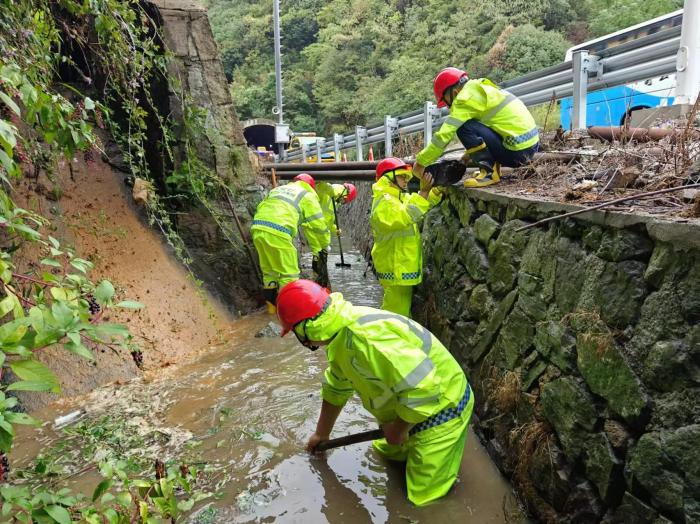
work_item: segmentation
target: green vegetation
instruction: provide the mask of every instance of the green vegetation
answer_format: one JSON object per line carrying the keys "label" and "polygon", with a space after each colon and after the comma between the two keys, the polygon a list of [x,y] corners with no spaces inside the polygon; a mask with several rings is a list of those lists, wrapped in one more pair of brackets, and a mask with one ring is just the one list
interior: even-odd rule
{"label": "green vegetation", "polygon": [[[465,67],[472,76],[486,76],[496,81],[502,81],[561,61],[567,48],[574,44],[669,12],[682,6],[683,0],[488,0],[477,2],[462,0],[281,0],[285,115],[295,130],[327,133],[347,130],[350,126],[383,119],[384,115],[413,110],[432,97],[431,80],[439,69],[448,65]],[[225,70],[231,81],[231,92],[242,118],[269,117],[275,101],[271,0],[209,0],[209,17],[223,57]]]}
{"label": "green vegetation", "polygon": [[[101,146],[93,126],[106,127],[120,145],[132,175],[150,180],[149,154],[158,153],[164,166],[175,165],[172,149],[175,142],[173,126],[178,124],[160,115],[150,92],[157,82],[173,83],[167,74],[168,56],[160,46],[157,26],[137,0],[0,0],[0,252],[0,483],[0,522],[69,523],[75,521],[95,523],[157,522],[174,519],[206,495],[192,485],[197,476],[196,469],[176,464],[156,464],[155,480],[139,477],[147,472],[114,455],[91,465],[104,476],[90,499],[43,480],[55,473],[54,463],[38,462],[33,474],[36,482],[31,486],[13,482],[7,457],[13,445],[16,424],[39,424],[20,410],[13,392],[60,392],[60,382],[42,356],[50,346],[57,346],[86,359],[94,360],[93,351],[100,346],[131,355],[139,367],[143,357],[125,326],[105,322],[103,317],[110,308],[137,309],[143,307],[139,302],[119,299],[111,281],[93,282],[88,276],[94,265],[57,240],[50,220],[17,206],[13,199],[13,185],[24,176],[53,175],[61,164],[70,168],[77,154],[89,163]],[[206,202],[213,188],[220,192],[222,184],[198,158],[193,146],[203,131],[198,123],[204,117],[183,98],[185,162],[162,184],[170,206],[189,200]],[[183,243],[175,231],[163,199],[154,194],[147,204],[151,222],[158,225],[181,258],[187,263]],[[98,435],[86,427],[82,439],[114,437],[111,430]],[[156,130],[160,150],[154,152],[149,137]],[[84,95],[76,86],[89,87],[91,96]]]}

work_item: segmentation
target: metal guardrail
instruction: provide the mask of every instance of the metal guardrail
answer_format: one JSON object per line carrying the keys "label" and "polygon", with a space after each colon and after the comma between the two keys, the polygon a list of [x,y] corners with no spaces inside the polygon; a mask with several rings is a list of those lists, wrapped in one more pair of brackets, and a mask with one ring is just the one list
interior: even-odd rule
{"label": "metal guardrail", "polygon": [[[586,96],[588,92],[621,85],[677,71],[677,57],[681,43],[681,27],[674,27],[606,50],[594,56],[585,51],[574,52],[572,61],[558,64],[502,83],[502,87],[520,98],[526,105],[530,106],[573,96],[573,128],[578,129],[585,128],[586,116]],[[314,147],[305,147],[287,153],[283,161],[287,162],[298,161],[306,162],[309,155],[316,155],[316,161],[321,162],[321,154],[333,152],[338,161],[342,150],[355,149],[358,162],[364,160],[363,146],[378,143],[384,143],[384,156],[391,156],[394,138],[423,131],[424,143],[430,143],[432,132],[441,126],[449,112],[447,108],[439,109],[430,101],[425,103],[423,108],[396,116],[386,116],[384,122],[363,126],[357,126],[353,132],[318,139]],[[700,61],[700,56],[691,58]]]}

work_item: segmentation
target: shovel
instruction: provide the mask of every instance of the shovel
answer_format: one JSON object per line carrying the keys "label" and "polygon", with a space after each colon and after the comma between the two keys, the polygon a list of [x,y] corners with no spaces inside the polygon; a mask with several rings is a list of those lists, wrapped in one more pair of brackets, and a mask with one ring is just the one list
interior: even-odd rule
{"label": "shovel", "polygon": [[[337,267],[350,268],[351,264],[344,262],[344,258],[341,240],[341,236],[342,235],[338,234],[338,239],[341,262],[335,264]],[[335,200],[331,197],[335,219],[336,227],[338,231],[340,231],[336,209]]]}
{"label": "shovel", "polygon": [[384,437],[384,432],[380,429],[377,429],[349,435],[326,441],[320,443],[314,448],[314,452],[321,452],[340,447],[352,444],[375,440]]}

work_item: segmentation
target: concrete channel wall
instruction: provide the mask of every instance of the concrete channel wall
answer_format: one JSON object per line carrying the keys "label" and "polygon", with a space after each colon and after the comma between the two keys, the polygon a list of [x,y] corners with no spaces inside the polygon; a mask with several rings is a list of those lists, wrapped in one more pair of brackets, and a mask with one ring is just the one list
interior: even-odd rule
{"label": "concrete channel wall", "polygon": [[[451,190],[442,203],[428,214],[423,225],[424,283],[418,287],[413,316],[432,330],[464,365],[477,395],[474,425],[494,460],[513,483],[534,517],[544,522],[624,523],[700,522],[700,226],[699,222],[668,222],[635,215],[596,212],[516,233],[517,228],[545,217],[576,209],[569,205],[502,196],[486,190]],[[366,222],[369,204],[367,197],[343,219],[358,226],[357,243],[367,244]],[[368,184],[360,193],[368,196]]]}

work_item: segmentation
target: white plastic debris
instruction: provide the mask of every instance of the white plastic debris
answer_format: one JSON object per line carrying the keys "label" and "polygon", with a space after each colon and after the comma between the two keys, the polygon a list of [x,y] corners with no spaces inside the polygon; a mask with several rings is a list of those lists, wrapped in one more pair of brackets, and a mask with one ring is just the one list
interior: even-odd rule
{"label": "white plastic debris", "polygon": [[63,416],[57,417],[54,422],[54,428],[57,429],[63,427],[72,423],[78,420],[85,413],[81,410],[77,410]]}

